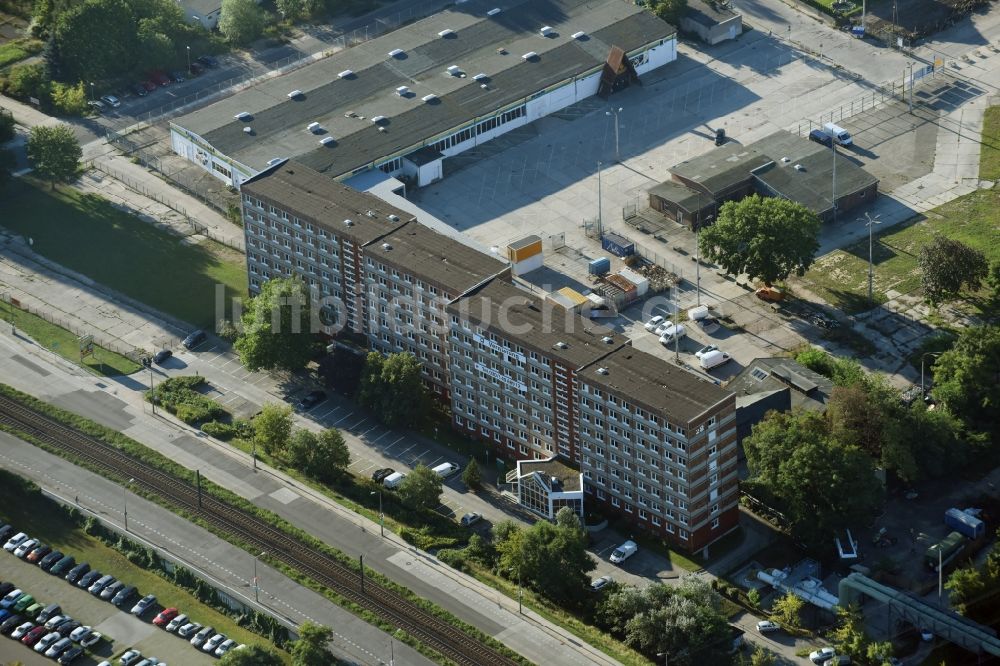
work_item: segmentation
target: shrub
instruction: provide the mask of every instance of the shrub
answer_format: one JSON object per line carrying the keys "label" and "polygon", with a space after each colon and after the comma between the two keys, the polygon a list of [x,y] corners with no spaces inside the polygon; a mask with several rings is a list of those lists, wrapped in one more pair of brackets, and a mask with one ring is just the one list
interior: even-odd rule
{"label": "shrub", "polygon": [[205,384],[205,378],[200,376],[182,376],[168,379],[156,386],[154,392],[147,392],[147,400],[161,406],[187,424],[194,425],[206,421],[222,419],[228,416],[228,412],[213,400],[201,394],[195,389]]}
{"label": "shrub", "polygon": [[466,570],[466,555],[464,551],[457,549],[443,548],[438,551],[437,556],[439,560],[455,569],[462,571]]}
{"label": "shrub", "polygon": [[200,429],[207,434],[221,440],[226,441],[233,438],[236,434],[236,427],[232,424],[224,423],[216,421],[211,421],[201,425]]}

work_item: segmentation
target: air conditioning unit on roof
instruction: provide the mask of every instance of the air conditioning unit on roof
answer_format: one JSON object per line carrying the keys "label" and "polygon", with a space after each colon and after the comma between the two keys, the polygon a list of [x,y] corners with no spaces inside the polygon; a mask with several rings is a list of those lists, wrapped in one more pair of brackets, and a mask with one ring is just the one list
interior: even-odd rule
{"label": "air conditioning unit on roof", "polygon": [[426,102],[430,102],[436,99],[437,99],[437,95],[433,94],[429,94],[422,97],[422,101]]}
{"label": "air conditioning unit on roof", "polygon": [[327,145],[332,143],[336,140],[331,136],[327,136],[319,140],[320,145]]}
{"label": "air conditioning unit on roof", "polygon": [[538,57],[538,55],[535,51],[531,51],[522,55],[522,60],[528,61],[537,57]]}
{"label": "air conditioning unit on roof", "polygon": [[396,48],[398,49],[394,49],[387,54],[389,58],[395,58],[405,53],[406,52],[402,49]]}
{"label": "air conditioning unit on roof", "polygon": [[481,81],[489,77],[484,73],[478,73],[472,77],[473,79],[477,81]]}
{"label": "air conditioning unit on roof", "polygon": [[579,31],[577,32],[576,32],[571,35],[573,39],[577,39],[578,40],[588,35],[585,31]]}
{"label": "air conditioning unit on roof", "polygon": [[353,76],[354,72],[352,70],[348,69],[338,73],[338,77],[342,79],[348,78],[352,76]]}
{"label": "air conditioning unit on roof", "polygon": [[502,12],[501,8],[497,7],[490,10],[487,13],[488,16],[495,16]]}
{"label": "air conditioning unit on roof", "polygon": [[287,94],[287,98],[293,99],[301,96],[304,94],[303,91],[299,90],[294,90]]}
{"label": "air conditioning unit on roof", "polygon": [[313,122],[307,125],[307,130],[314,133],[321,129],[321,126],[319,122]]}
{"label": "air conditioning unit on roof", "polygon": [[544,37],[546,37],[553,33],[554,29],[550,26],[543,26],[540,30],[540,34]]}
{"label": "air conditioning unit on roof", "polygon": [[438,36],[444,38],[455,34],[453,30],[451,29],[444,29],[438,33]]}
{"label": "air conditioning unit on roof", "polygon": [[244,112],[237,113],[233,118],[240,121],[246,121],[252,118],[252,115],[248,112]]}
{"label": "air conditioning unit on roof", "polygon": [[396,94],[401,97],[406,96],[410,92],[408,86],[400,86],[395,89]]}

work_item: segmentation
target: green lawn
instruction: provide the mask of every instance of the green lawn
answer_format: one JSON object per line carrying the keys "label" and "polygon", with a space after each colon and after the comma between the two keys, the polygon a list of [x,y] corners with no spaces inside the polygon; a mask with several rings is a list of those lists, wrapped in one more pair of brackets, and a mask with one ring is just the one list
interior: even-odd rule
{"label": "green lawn", "polygon": [[981,138],[980,178],[993,181],[1000,180],[1000,106],[994,106],[987,109],[984,115],[983,126]]}
{"label": "green lawn", "polygon": [[21,38],[0,44],[0,68],[25,59],[41,51],[45,44],[40,40],[28,38]]}
{"label": "green lawn", "polygon": [[[886,301],[886,291],[893,290],[902,293],[914,292],[920,289],[920,275],[917,259],[920,249],[936,232],[961,241],[984,252],[989,262],[1000,260],[1000,244],[996,241],[1000,222],[1000,190],[978,190],[876,235],[873,250],[873,290],[876,303]],[[838,250],[817,260],[801,281],[804,286],[834,306],[848,313],[857,313],[868,309],[867,291],[868,243],[866,239],[843,250]]]}
{"label": "green lawn", "polygon": [[224,285],[227,305],[236,296],[246,296],[245,262],[242,254],[209,240],[193,245],[115,208],[105,199],[63,188],[52,191],[45,185],[29,179],[20,179],[9,185],[3,207],[2,226],[33,239],[33,249],[43,256],[152,307],[198,327],[212,327],[216,321],[215,304],[216,285]]}
{"label": "green lawn", "polygon": [[10,322],[12,310],[15,327],[29,336],[39,344],[67,359],[99,374],[109,376],[130,374],[139,370],[141,366],[126,357],[94,344],[94,355],[87,357],[80,363],[78,336],[74,333],[49,322],[33,314],[4,302],[0,302],[0,315],[5,325]]}
{"label": "green lawn", "polygon": [[[56,549],[74,556],[78,562],[88,562],[94,570],[99,570],[137,587],[140,593],[156,595],[158,603],[164,607],[177,607],[203,625],[213,627],[240,643],[267,645],[273,648],[265,639],[237,625],[235,620],[202,603],[190,593],[155,574],[131,563],[125,556],[90,536],[71,522],[64,512],[50,500],[36,492],[25,492],[9,472],[0,472],[0,479],[4,480],[5,500],[0,506],[0,522],[9,523]],[[128,647],[115,645],[116,653]],[[278,652],[287,663],[289,655]]]}

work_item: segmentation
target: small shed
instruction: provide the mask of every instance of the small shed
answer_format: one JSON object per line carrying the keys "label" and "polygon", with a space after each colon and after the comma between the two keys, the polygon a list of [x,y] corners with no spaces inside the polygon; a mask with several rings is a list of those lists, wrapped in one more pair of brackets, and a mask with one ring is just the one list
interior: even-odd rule
{"label": "small shed", "polygon": [[680,27],[683,31],[695,34],[705,43],[712,45],[728,40],[734,39],[742,33],[742,16],[734,11],[729,2],[715,2],[711,0],[689,0],[687,11],[680,21]]}

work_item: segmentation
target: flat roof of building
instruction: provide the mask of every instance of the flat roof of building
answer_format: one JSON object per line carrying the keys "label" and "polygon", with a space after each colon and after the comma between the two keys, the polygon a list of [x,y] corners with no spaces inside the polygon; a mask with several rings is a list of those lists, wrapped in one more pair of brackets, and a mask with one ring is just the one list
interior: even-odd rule
{"label": "flat roof of building", "polygon": [[[198,135],[227,157],[254,169],[262,169],[271,158],[292,157],[334,177],[371,164],[375,160],[407,152],[431,138],[529,97],[533,93],[602,66],[613,44],[630,51],[673,35],[676,30],[649,12],[621,0],[474,0],[447,8],[434,15],[274,79],[270,79],[173,121],[171,125]],[[543,25],[554,28],[547,37],[540,34]],[[489,17],[488,9],[502,7],[501,13]],[[382,132],[371,119],[381,116]],[[323,138],[334,139],[324,146],[318,143]],[[534,59],[521,58],[530,52],[537,54]],[[234,118],[246,112],[245,121]],[[291,91],[302,92],[290,99]]]}
{"label": "flat roof of building", "polygon": [[731,392],[685,369],[630,346],[626,346],[614,351],[598,363],[594,363],[578,373],[579,380],[612,391],[630,401],[638,402],[655,412],[668,414],[672,420],[688,424],[700,415],[731,396]]}
{"label": "flat roof of building", "polygon": [[697,212],[702,206],[713,204],[714,200],[711,196],[696,191],[676,181],[668,180],[650,188],[648,192],[670,202],[674,203],[687,212]]}
{"label": "flat roof of building", "polygon": [[769,157],[761,154],[753,148],[753,144],[745,145],[730,142],[722,146],[713,148],[704,154],[679,163],[670,169],[671,173],[683,178],[700,184],[713,194],[722,192],[738,184],[751,178],[749,173],[773,160]]}
{"label": "flat roof of building", "polygon": [[547,299],[543,299],[505,280],[497,279],[490,282],[477,291],[450,304],[448,311],[495,331],[514,342],[548,357],[553,357],[571,366],[579,367],[598,359],[627,342],[627,338],[606,327],[600,325],[569,311]]}
{"label": "flat roof of building", "polygon": [[474,287],[485,280],[506,270],[508,264],[472,248],[452,238],[443,235],[417,222],[413,221],[391,232],[366,248],[365,253],[367,257],[411,270],[450,292],[453,297]]}
{"label": "flat roof of building", "polygon": [[[572,492],[582,490],[581,479],[582,473],[557,460],[556,458],[545,460],[522,460],[517,462],[519,476],[524,477],[537,472],[544,477],[546,484],[552,492]],[[552,487],[551,478],[557,479],[560,487]]]}
{"label": "flat roof of building", "polygon": [[[241,193],[273,202],[281,202],[280,207],[300,218],[314,222],[330,230],[336,235],[350,238],[358,244],[365,245],[402,226],[415,217],[371,194],[353,189],[294,161],[288,161],[274,166],[242,184]],[[344,220],[352,220],[348,226]]]}
{"label": "flat roof of building", "polygon": [[688,7],[684,17],[706,27],[713,27],[732,19],[739,15],[729,7],[710,0],[705,1],[701,0],[688,0]]}

